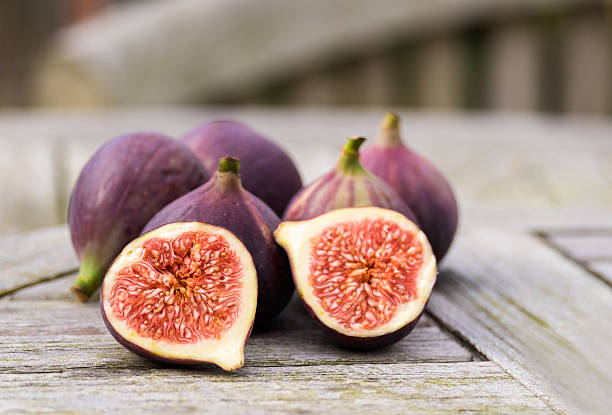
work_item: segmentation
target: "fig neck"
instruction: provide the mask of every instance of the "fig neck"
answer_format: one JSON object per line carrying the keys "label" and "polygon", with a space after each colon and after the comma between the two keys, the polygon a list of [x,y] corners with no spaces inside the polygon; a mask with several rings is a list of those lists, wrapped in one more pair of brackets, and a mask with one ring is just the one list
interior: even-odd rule
{"label": "fig neck", "polygon": [[337,162],[336,169],[342,173],[346,174],[355,175],[365,174],[366,170],[362,166],[359,160],[359,149],[365,140],[363,137],[353,137],[348,139],[347,143],[344,146],[341,154]]}
{"label": "fig neck", "polygon": [[239,172],[240,168],[240,163],[238,159],[233,157],[225,157],[220,159],[218,169],[214,177],[214,186],[221,191],[225,192],[237,190],[241,190],[242,188]]}
{"label": "fig neck", "polygon": [[399,116],[393,113],[387,113],[383,118],[380,129],[379,135],[377,140],[376,145],[380,147],[387,148],[399,147],[403,146],[401,139],[399,126],[400,122]]}

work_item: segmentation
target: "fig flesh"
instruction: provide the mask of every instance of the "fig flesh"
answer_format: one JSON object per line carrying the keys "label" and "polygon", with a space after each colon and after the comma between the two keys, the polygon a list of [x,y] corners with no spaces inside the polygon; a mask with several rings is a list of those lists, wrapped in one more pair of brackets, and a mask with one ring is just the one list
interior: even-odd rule
{"label": "fig flesh", "polygon": [[294,290],[289,263],[286,254],[274,241],[273,232],[280,223],[278,216],[262,201],[243,188],[239,174],[240,163],[236,158],[226,157],[219,160],[219,168],[210,181],[187,194],[177,199],[157,213],[145,227],[143,232],[147,232],[160,226],[174,222],[182,222],[199,221],[226,228],[237,236],[247,248],[253,258],[259,279],[258,305],[255,324],[259,326],[268,322],[278,315],[288,303]]}
{"label": "fig flesh", "polygon": [[262,200],[275,211],[277,215],[281,216],[292,196],[303,186],[298,170],[289,156],[276,144],[241,123],[230,121],[214,121],[201,126],[184,136],[183,141],[199,158],[211,176],[216,172],[218,160],[222,157],[229,156],[237,158],[241,161],[244,188]]}
{"label": "fig flesh", "polygon": [[73,245],[81,264],[78,276],[71,290],[85,302],[99,287],[107,267],[126,244],[139,235],[145,224],[159,210],[173,200],[205,182],[208,175],[195,155],[181,143],[157,133],[137,133],[116,138],[103,145],[85,165],[72,192],[69,206],[68,219]]}
{"label": "fig flesh", "polygon": [[402,143],[399,130],[399,116],[389,113],[384,118],[378,140],[371,146],[363,151],[362,158],[363,165],[376,175],[388,183],[415,213],[421,227],[426,234],[432,246],[438,262],[445,256],[453,241],[458,222],[458,206],[452,188],[441,172],[430,162],[408,148]]}
{"label": "fig flesh", "polygon": [[139,237],[127,245],[109,268],[102,285],[101,306],[103,318],[108,329],[119,343],[140,356],[163,363],[184,364],[213,363],[226,370],[235,370],[244,364],[244,345],[250,333],[254,319],[257,300],[257,276],[251,257],[244,245],[230,232],[222,228],[198,222],[169,224]]}
{"label": "fig flesh", "polygon": [[412,211],[388,185],[362,167],[359,160],[359,148],[366,139],[361,137],[348,138],[339,157],[335,168],[304,188],[293,198],[284,215],[283,220],[288,221],[293,221],[309,219],[334,209],[353,207],[374,206],[396,210],[416,222],[416,217]]}
{"label": "fig flesh", "polygon": [[276,241],[284,247],[289,255],[296,287],[307,309],[331,339],[341,346],[358,349],[372,349],[387,346],[401,339],[413,329],[424,310],[436,280],[436,261],[426,236],[412,221],[396,211],[372,207],[333,210],[310,220],[282,223],[275,232]]}

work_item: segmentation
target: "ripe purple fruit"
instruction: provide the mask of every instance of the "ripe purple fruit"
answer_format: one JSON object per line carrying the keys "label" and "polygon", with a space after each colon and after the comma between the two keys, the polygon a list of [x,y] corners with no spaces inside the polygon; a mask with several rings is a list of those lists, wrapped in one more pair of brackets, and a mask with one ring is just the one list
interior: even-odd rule
{"label": "ripe purple fruit", "polygon": [[73,245],[81,264],[78,277],[71,289],[81,301],[86,301],[100,285],[105,272],[110,263],[126,244],[140,234],[144,225],[162,207],[206,181],[208,175],[195,155],[181,143],[156,133],[136,133],[116,138],[103,145],[85,165],[72,192],[69,206],[68,219]]}
{"label": "ripe purple fruit", "polygon": [[373,145],[363,151],[362,160],[364,166],[391,186],[416,215],[418,222],[430,241],[437,259],[439,263],[447,252],[454,238],[458,222],[458,209],[457,202],[452,189],[445,177],[433,164],[404,145],[401,140],[399,128],[399,116],[390,113],[385,115],[379,136]]}
{"label": "ripe purple fruit", "polygon": [[289,301],[294,289],[287,257],[281,248],[274,242],[273,231],[280,222],[279,218],[265,203],[243,188],[239,174],[240,163],[236,158],[226,157],[219,160],[218,169],[209,182],[174,201],[157,213],[145,227],[143,233],[172,222],[187,222],[198,221],[226,228],[240,239],[252,256],[258,274],[258,303],[255,323],[259,325],[267,323],[281,312]]}
{"label": "ripe purple fruit", "polygon": [[198,157],[204,165],[211,177],[216,172],[218,160],[222,157],[231,156],[240,159],[244,188],[262,200],[280,216],[284,211],[291,198],[302,186],[301,178],[291,158],[276,144],[241,123],[230,121],[214,121],[201,126],[184,136],[183,141]]}
{"label": "ripe purple fruit", "polygon": [[401,199],[391,187],[362,167],[359,160],[359,149],[366,138],[356,137],[348,139],[339,157],[335,168],[304,188],[293,198],[284,215],[283,220],[294,221],[309,219],[335,209],[353,207],[374,206],[396,210],[416,222],[416,217],[410,208]]}

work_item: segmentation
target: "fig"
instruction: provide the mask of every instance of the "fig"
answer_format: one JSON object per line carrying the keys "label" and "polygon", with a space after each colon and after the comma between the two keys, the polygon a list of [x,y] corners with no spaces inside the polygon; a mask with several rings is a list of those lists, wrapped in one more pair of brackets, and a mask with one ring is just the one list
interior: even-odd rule
{"label": "fig", "polygon": [[412,330],[423,312],[436,280],[436,261],[426,236],[412,221],[396,211],[374,207],[360,207],[334,210],[309,220],[282,223],[275,232],[276,241],[288,252],[297,289],[308,311],[332,340],[344,347],[358,349],[373,349],[387,346],[400,340]]}
{"label": "fig", "polygon": [[211,176],[216,172],[218,160],[222,157],[229,156],[237,158],[241,161],[244,188],[262,200],[275,211],[277,215],[281,216],[292,196],[303,186],[298,170],[289,156],[276,144],[241,123],[230,121],[215,121],[202,125],[183,137],[184,142],[199,158]]}
{"label": "fig", "polygon": [[396,210],[416,222],[416,217],[412,211],[400,197],[388,185],[365,169],[360,163],[359,148],[366,139],[362,137],[354,137],[348,139],[339,157],[335,168],[301,190],[291,201],[282,220],[293,221],[309,219],[334,209],[353,207],[374,206]]}
{"label": "fig", "polygon": [[231,157],[226,157],[219,160],[218,170],[208,182],[174,201],[157,213],[144,228],[144,233],[168,223],[198,221],[226,228],[237,236],[247,248],[253,258],[259,279],[258,305],[255,324],[259,326],[270,321],[283,310],[291,298],[294,288],[288,259],[284,252],[274,241],[273,232],[280,223],[278,216],[261,200],[242,188],[239,172],[240,166],[238,159]]}
{"label": "fig", "polygon": [[362,162],[365,167],[389,184],[414,212],[422,229],[427,235],[439,263],[446,254],[452,243],[458,225],[458,206],[452,188],[444,176],[433,164],[404,145],[401,140],[399,128],[399,117],[391,112],[384,117],[378,139],[373,145],[365,149],[362,156]]}
{"label": "fig", "polygon": [[116,258],[106,273],[101,290],[101,310],[105,324],[115,339],[129,350],[141,356],[157,362],[177,364],[213,363],[226,370],[235,370],[244,364],[244,346],[253,325],[257,301],[257,275],[251,256],[239,239],[226,229],[198,222],[168,224],[146,234],[129,243]]}
{"label": "fig", "polygon": [[208,175],[195,155],[182,143],[159,134],[144,132],[118,137],[103,145],[84,166],[71,195],[68,212],[68,220],[73,245],[81,264],[78,277],[71,289],[80,300],[86,301],[100,285],[104,274],[110,263],[126,244],[139,235],[145,224],[159,210],[173,200],[208,180]]}

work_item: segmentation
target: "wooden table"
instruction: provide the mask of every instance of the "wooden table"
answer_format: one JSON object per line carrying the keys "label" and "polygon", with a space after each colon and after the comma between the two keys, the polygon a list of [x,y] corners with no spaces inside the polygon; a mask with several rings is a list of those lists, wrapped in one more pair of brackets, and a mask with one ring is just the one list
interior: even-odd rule
{"label": "wooden table", "polygon": [[[609,413],[612,400],[612,192],[609,178],[612,144],[612,125],[601,121],[538,119],[522,116],[465,117],[446,115],[405,114],[406,133],[415,147],[432,158],[451,176],[462,203],[461,228],[450,255],[444,262],[426,313],[410,336],[387,349],[366,353],[345,351],[330,344],[307,317],[296,298],[267,330],[253,334],[247,343],[245,367],[229,374],[208,365],[195,368],[168,367],[148,362],[126,351],[105,331],[97,303],[80,304],[67,292],[77,266],[65,224],[0,237],[0,412],[13,413],[262,413],[404,414],[409,413]],[[0,115],[0,131],[5,149],[27,136],[41,143],[62,143],[64,157],[76,148],[93,147],[116,132],[130,131],[146,120],[148,128],[179,134],[198,122],[224,114],[245,120],[283,142],[297,160],[308,182],[326,169],[350,129],[373,132],[381,111],[320,111],[157,109],[78,114],[17,113]]]}

